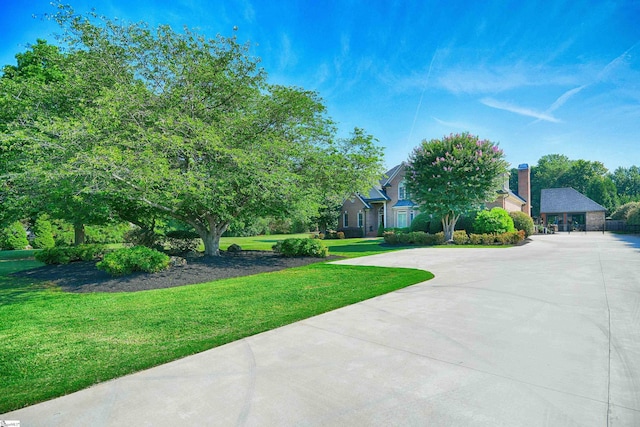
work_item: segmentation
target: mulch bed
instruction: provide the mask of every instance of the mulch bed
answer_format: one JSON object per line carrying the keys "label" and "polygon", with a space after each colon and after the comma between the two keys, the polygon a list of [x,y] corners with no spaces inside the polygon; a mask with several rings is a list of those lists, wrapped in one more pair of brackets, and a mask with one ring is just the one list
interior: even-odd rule
{"label": "mulch bed", "polygon": [[336,257],[321,258],[305,257],[287,258],[269,251],[243,251],[236,253],[222,252],[220,257],[209,257],[187,258],[187,266],[176,266],[158,273],[134,273],[130,275],[119,277],[111,276],[105,272],[97,269],[94,262],[76,262],[65,265],[49,265],[19,272],[13,274],[13,276],[55,282],[63,291],[77,293],[100,292],[130,292],[173,287],[206,282],[227,278],[245,276],[297,267],[328,260],[340,258]]}

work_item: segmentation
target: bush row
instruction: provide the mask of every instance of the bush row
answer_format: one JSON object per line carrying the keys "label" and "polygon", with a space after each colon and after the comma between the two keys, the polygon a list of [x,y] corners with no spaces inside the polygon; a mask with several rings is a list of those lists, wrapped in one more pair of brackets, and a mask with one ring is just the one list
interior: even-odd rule
{"label": "bush row", "polygon": [[[509,245],[516,244],[525,239],[525,231],[521,230],[497,234],[490,233],[482,234],[473,234],[469,235],[463,230],[454,231],[453,239],[453,243],[457,245],[473,244],[474,245]],[[428,246],[445,244],[444,232],[432,234],[418,231],[406,233],[384,232],[384,239],[387,244],[396,245],[423,245]]]}
{"label": "bush row", "polygon": [[326,240],[333,239],[345,239],[345,235],[344,232],[340,231],[336,232],[337,231],[328,231],[325,233],[314,233],[310,235],[310,238],[315,239],[321,239],[319,240],[328,239]]}
{"label": "bush row", "polygon": [[169,256],[156,250],[141,246],[135,246],[137,247],[119,249],[115,251],[105,254],[103,260],[97,263],[95,267],[113,275],[123,275],[138,271],[153,273],[168,268],[170,260]]}
{"label": "bush row", "polygon": [[442,232],[431,234],[420,231],[404,233],[397,233],[393,231],[386,231],[383,236],[386,243],[393,245],[437,245],[445,243],[444,233]]}
{"label": "bush row", "polygon": [[57,264],[66,264],[77,261],[90,261],[98,259],[104,255],[106,251],[106,246],[99,244],[85,244],[87,245],[71,246],[61,246],[44,249],[35,253],[35,259],[48,265]]}
{"label": "bush row", "polygon": [[302,238],[290,238],[278,242],[272,246],[273,251],[287,257],[308,256],[315,257],[326,257],[328,254],[328,248],[323,245],[318,239]]}

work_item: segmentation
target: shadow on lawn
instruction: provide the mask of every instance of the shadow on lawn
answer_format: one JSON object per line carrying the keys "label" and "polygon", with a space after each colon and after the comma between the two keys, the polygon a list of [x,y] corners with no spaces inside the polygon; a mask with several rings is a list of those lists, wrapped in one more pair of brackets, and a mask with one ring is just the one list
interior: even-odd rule
{"label": "shadow on lawn", "polygon": [[0,276],[0,306],[6,306],[25,302],[29,300],[33,300],[41,298],[42,294],[38,292],[47,288],[49,284],[40,282],[36,283],[27,280],[14,278],[12,277]]}

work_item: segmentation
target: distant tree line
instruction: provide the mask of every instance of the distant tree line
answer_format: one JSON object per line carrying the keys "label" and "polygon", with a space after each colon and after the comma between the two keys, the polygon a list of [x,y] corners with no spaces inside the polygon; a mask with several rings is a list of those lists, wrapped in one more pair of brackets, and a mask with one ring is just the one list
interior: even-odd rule
{"label": "distant tree line", "polygon": [[[567,156],[559,154],[552,154],[541,157],[536,165],[531,167],[531,192],[532,216],[537,217],[540,213],[540,195],[542,189],[571,187],[598,203],[607,209],[608,216],[620,206],[630,202],[640,201],[640,169],[637,165],[626,168],[620,166],[612,173],[600,161],[570,160]],[[517,193],[518,178],[518,171],[514,167],[511,171],[510,188]]]}

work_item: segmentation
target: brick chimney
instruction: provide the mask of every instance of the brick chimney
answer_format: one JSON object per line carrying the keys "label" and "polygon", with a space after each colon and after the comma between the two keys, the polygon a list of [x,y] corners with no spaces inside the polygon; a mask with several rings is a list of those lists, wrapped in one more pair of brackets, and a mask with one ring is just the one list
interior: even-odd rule
{"label": "brick chimney", "polygon": [[528,164],[520,164],[518,167],[518,195],[526,201],[526,204],[523,206],[522,211],[531,217],[531,196],[530,173],[530,169]]}

